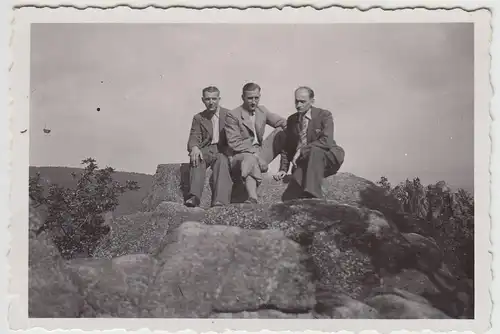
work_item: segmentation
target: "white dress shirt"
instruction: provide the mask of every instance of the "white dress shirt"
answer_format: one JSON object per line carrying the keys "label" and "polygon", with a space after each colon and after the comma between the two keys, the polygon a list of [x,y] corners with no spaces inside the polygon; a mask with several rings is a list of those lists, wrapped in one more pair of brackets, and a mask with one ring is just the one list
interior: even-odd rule
{"label": "white dress shirt", "polygon": [[250,115],[250,119],[253,127],[254,139],[252,144],[254,145],[258,145],[259,144],[256,131],[255,118],[255,112],[251,113],[249,113]]}
{"label": "white dress shirt", "polygon": [[219,109],[221,108],[217,108],[216,112],[214,114],[211,119],[213,130],[213,134],[211,144],[218,144],[219,140],[219,132],[220,134],[219,127]]}

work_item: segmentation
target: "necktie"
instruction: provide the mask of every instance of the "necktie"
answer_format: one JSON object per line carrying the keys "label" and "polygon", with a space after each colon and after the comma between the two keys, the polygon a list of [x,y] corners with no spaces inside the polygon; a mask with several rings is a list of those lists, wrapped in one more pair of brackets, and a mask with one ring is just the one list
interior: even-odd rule
{"label": "necktie", "polygon": [[299,137],[299,149],[307,144],[307,120],[305,116],[305,113],[300,113],[299,116],[299,130],[300,128]]}

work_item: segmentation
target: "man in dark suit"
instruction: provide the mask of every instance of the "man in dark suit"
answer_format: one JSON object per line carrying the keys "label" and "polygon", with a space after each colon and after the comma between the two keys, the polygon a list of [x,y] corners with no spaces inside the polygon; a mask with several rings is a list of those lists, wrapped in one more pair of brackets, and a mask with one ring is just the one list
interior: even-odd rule
{"label": "man in dark suit", "polygon": [[224,128],[225,128],[225,121],[228,110],[219,106],[220,98],[220,90],[216,87],[211,86],[203,89],[202,94],[202,101],[207,108],[193,117],[187,148],[190,158],[190,184],[189,193],[185,203],[186,206],[193,207],[199,206],[204,186],[206,173],[207,168],[211,167],[213,182],[211,205],[216,206],[226,205],[230,203],[232,181],[231,180],[229,162],[227,155],[228,146]]}
{"label": "man in dark suit", "polygon": [[314,91],[308,87],[299,87],[295,92],[295,105],[297,112],[288,117],[286,131],[286,142],[282,153],[279,172],[273,177],[277,180],[281,180],[287,174],[291,162],[292,168],[292,177],[288,187],[283,196],[283,200],[295,198],[323,198],[321,185],[324,178],[337,173],[344,161],[345,151],[334,141],[334,125],[332,115],[330,111],[314,107]]}
{"label": "man in dark suit", "polygon": [[[228,112],[226,118],[226,132],[228,144],[231,150],[230,161],[233,176],[240,178],[243,182],[248,195],[247,203],[258,203],[257,189],[262,181],[262,173],[267,172],[269,163],[281,153],[284,139],[284,134],[283,129],[287,121],[282,117],[269,111],[265,106],[259,104],[261,94],[261,90],[260,86],[254,83],[247,83],[242,90],[242,105]],[[266,124],[276,129],[266,138],[263,138]]]}

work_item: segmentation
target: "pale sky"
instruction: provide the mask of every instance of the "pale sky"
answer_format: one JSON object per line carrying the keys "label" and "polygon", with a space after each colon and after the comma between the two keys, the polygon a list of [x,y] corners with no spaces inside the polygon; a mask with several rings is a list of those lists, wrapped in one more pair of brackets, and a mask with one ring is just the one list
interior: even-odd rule
{"label": "pale sky", "polygon": [[[200,98],[203,86],[216,85],[221,90],[222,106],[231,109],[241,104],[241,88],[246,82],[254,81],[262,87],[261,105],[285,117],[295,112],[293,91],[297,86],[308,85],[316,91],[316,106],[332,111],[334,117],[335,139],[347,152],[342,170],[375,181],[384,175],[393,183],[418,176],[426,183],[444,180],[455,187],[473,188],[473,131],[474,101],[473,24],[442,24],[342,24],[320,25],[140,24],[37,24],[32,26],[31,63],[31,81],[30,164],[36,166],[78,166],[82,159],[93,156],[101,166],[109,165],[118,170],[154,174],[157,164],[187,162],[186,143],[192,116],[204,108]],[[53,130],[49,135],[42,132],[44,126]],[[272,163],[276,168],[279,158]]]}

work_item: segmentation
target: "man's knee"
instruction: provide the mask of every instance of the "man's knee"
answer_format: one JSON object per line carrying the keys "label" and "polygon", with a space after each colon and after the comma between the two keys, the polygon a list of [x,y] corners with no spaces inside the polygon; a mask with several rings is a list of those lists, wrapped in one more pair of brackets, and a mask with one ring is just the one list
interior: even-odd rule
{"label": "man's knee", "polygon": [[283,135],[284,133],[285,135],[285,131],[281,128],[275,128],[269,135],[268,137],[271,138],[276,138]]}
{"label": "man's knee", "polygon": [[260,168],[257,156],[253,154],[245,154],[241,162],[241,175],[245,180],[245,178],[250,176],[258,180],[260,179]]}
{"label": "man's knee", "polygon": [[309,150],[311,154],[324,154],[325,152],[325,150],[316,146],[311,146]]}
{"label": "man's knee", "polygon": [[205,170],[207,166],[205,160],[199,160],[195,167],[195,165],[191,163],[189,166],[190,171],[194,171]]}
{"label": "man's knee", "polygon": [[242,167],[242,169],[249,168],[253,168],[254,165],[258,165],[258,159],[256,155],[252,154],[245,154],[243,158],[241,163]]}
{"label": "man's knee", "polygon": [[229,157],[224,154],[219,152],[220,153],[217,153],[215,157],[214,164],[223,165],[229,165]]}
{"label": "man's knee", "polygon": [[311,146],[301,154],[303,160],[308,161],[311,159],[314,159],[315,161],[323,158],[325,154],[325,151],[322,149],[315,146]]}

